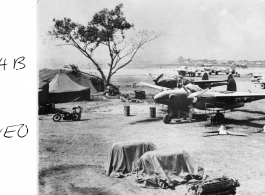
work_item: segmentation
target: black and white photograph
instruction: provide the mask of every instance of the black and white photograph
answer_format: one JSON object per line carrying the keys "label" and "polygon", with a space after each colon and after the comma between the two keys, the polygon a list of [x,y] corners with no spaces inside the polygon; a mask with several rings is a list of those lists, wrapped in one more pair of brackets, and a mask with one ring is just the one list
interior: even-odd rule
{"label": "black and white photograph", "polygon": [[37,12],[37,38],[38,118],[38,194],[43,195],[123,195],[127,194],[166,195],[258,195],[265,194],[265,105],[265,2],[261,0],[159,0],[38,0],[36,4]]}

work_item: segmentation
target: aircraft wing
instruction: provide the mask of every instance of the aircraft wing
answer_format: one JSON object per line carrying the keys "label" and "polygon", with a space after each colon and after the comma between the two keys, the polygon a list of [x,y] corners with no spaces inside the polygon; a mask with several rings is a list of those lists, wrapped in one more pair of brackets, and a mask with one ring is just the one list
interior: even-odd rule
{"label": "aircraft wing", "polygon": [[138,85],[142,85],[149,86],[149,87],[161,90],[166,90],[171,88],[169,88],[160,86],[147,83],[141,82],[139,83],[138,84]]}
{"label": "aircraft wing", "polygon": [[261,94],[263,93],[256,93],[242,92],[238,92],[226,91],[224,92],[219,92],[215,94],[214,93],[214,97],[219,98],[235,98],[250,97],[265,98],[265,93]]}
{"label": "aircraft wing", "polygon": [[197,81],[193,81],[194,84],[198,84],[207,83],[216,83],[221,82],[225,82],[228,80],[199,80]]}

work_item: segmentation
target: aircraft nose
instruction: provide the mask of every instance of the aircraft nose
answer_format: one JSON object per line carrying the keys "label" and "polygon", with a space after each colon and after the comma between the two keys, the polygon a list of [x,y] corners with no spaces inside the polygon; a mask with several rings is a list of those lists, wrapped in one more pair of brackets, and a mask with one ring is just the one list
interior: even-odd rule
{"label": "aircraft nose", "polygon": [[163,96],[163,95],[158,93],[158,95],[157,93],[154,97],[154,101],[157,103],[159,103]]}

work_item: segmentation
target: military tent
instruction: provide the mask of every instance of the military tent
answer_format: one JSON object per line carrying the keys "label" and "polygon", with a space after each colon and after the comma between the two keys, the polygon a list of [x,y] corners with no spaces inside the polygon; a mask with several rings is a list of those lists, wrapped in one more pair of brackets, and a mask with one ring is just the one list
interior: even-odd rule
{"label": "military tent", "polygon": [[63,70],[53,69],[43,69],[39,71],[39,83],[45,82],[49,82],[59,73],[57,72],[64,73],[72,80],[81,86],[90,88],[90,92],[93,93],[91,94],[104,91],[104,83],[102,79],[92,74],[87,73],[79,71],[78,73],[69,70],[61,69]]}
{"label": "military tent", "polygon": [[80,101],[89,100],[90,98],[90,90],[88,87],[84,87],[78,84],[69,78],[66,74],[62,73],[58,73],[49,84],[49,97],[51,102],[56,103],[60,103],[76,101]]}
{"label": "military tent", "polygon": [[96,93],[97,91],[92,83],[91,78],[88,77],[88,76],[81,73],[80,73],[77,75],[71,73],[67,73],[67,76],[72,80],[78,84],[84,87],[86,87],[90,88],[90,92],[92,93]]}
{"label": "military tent", "polygon": [[43,83],[39,83],[38,98],[38,105],[44,105],[49,102],[49,83],[47,82],[41,82]]}
{"label": "military tent", "polygon": [[111,147],[109,151],[109,154],[107,163],[105,168],[106,170],[106,174],[109,176],[112,172],[115,173],[125,174],[128,173],[135,171],[135,170],[137,166],[137,162],[142,155],[146,152],[148,151],[152,151],[157,149],[155,145],[151,142],[147,141],[131,141],[129,142],[122,142],[114,143]]}
{"label": "military tent", "polygon": [[142,155],[137,163],[137,166],[140,174],[143,176],[149,175],[156,174],[162,179],[166,179],[170,178],[171,181],[175,180],[179,182],[180,178],[179,176],[187,174],[196,174],[199,167],[191,157],[188,153],[183,150],[167,149],[163,149],[165,150],[159,150],[151,151],[147,152]]}

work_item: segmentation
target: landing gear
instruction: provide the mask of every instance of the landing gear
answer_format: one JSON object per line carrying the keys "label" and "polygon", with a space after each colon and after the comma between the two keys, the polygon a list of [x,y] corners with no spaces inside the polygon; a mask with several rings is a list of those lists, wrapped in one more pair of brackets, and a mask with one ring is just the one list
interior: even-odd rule
{"label": "landing gear", "polygon": [[178,116],[178,111],[177,109],[173,107],[174,108],[170,107],[170,109],[168,106],[167,113],[163,118],[163,122],[166,124],[169,124],[172,120],[173,118],[177,118]]}
{"label": "landing gear", "polygon": [[169,124],[170,123],[172,118],[171,119],[171,115],[168,114],[163,117],[163,121],[165,124]]}
{"label": "landing gear", "polygon": [[215,123],[219,123],[223,122],[224,118],[224,114],[219,112],[217,112],[215,116],[213,118],[213,122]]}
{"label": "landing gear", "polygon": [[169,124],[172,120],[177,119],[175,120],[180,122],[182,119],[185,120],[186,120],[186,114],[187,110],[183,111],[185,110],[180,110],[180,109],[175,107],[171,107],[167,109],[167,114],[163,117],[163,121],[165,124]]}

